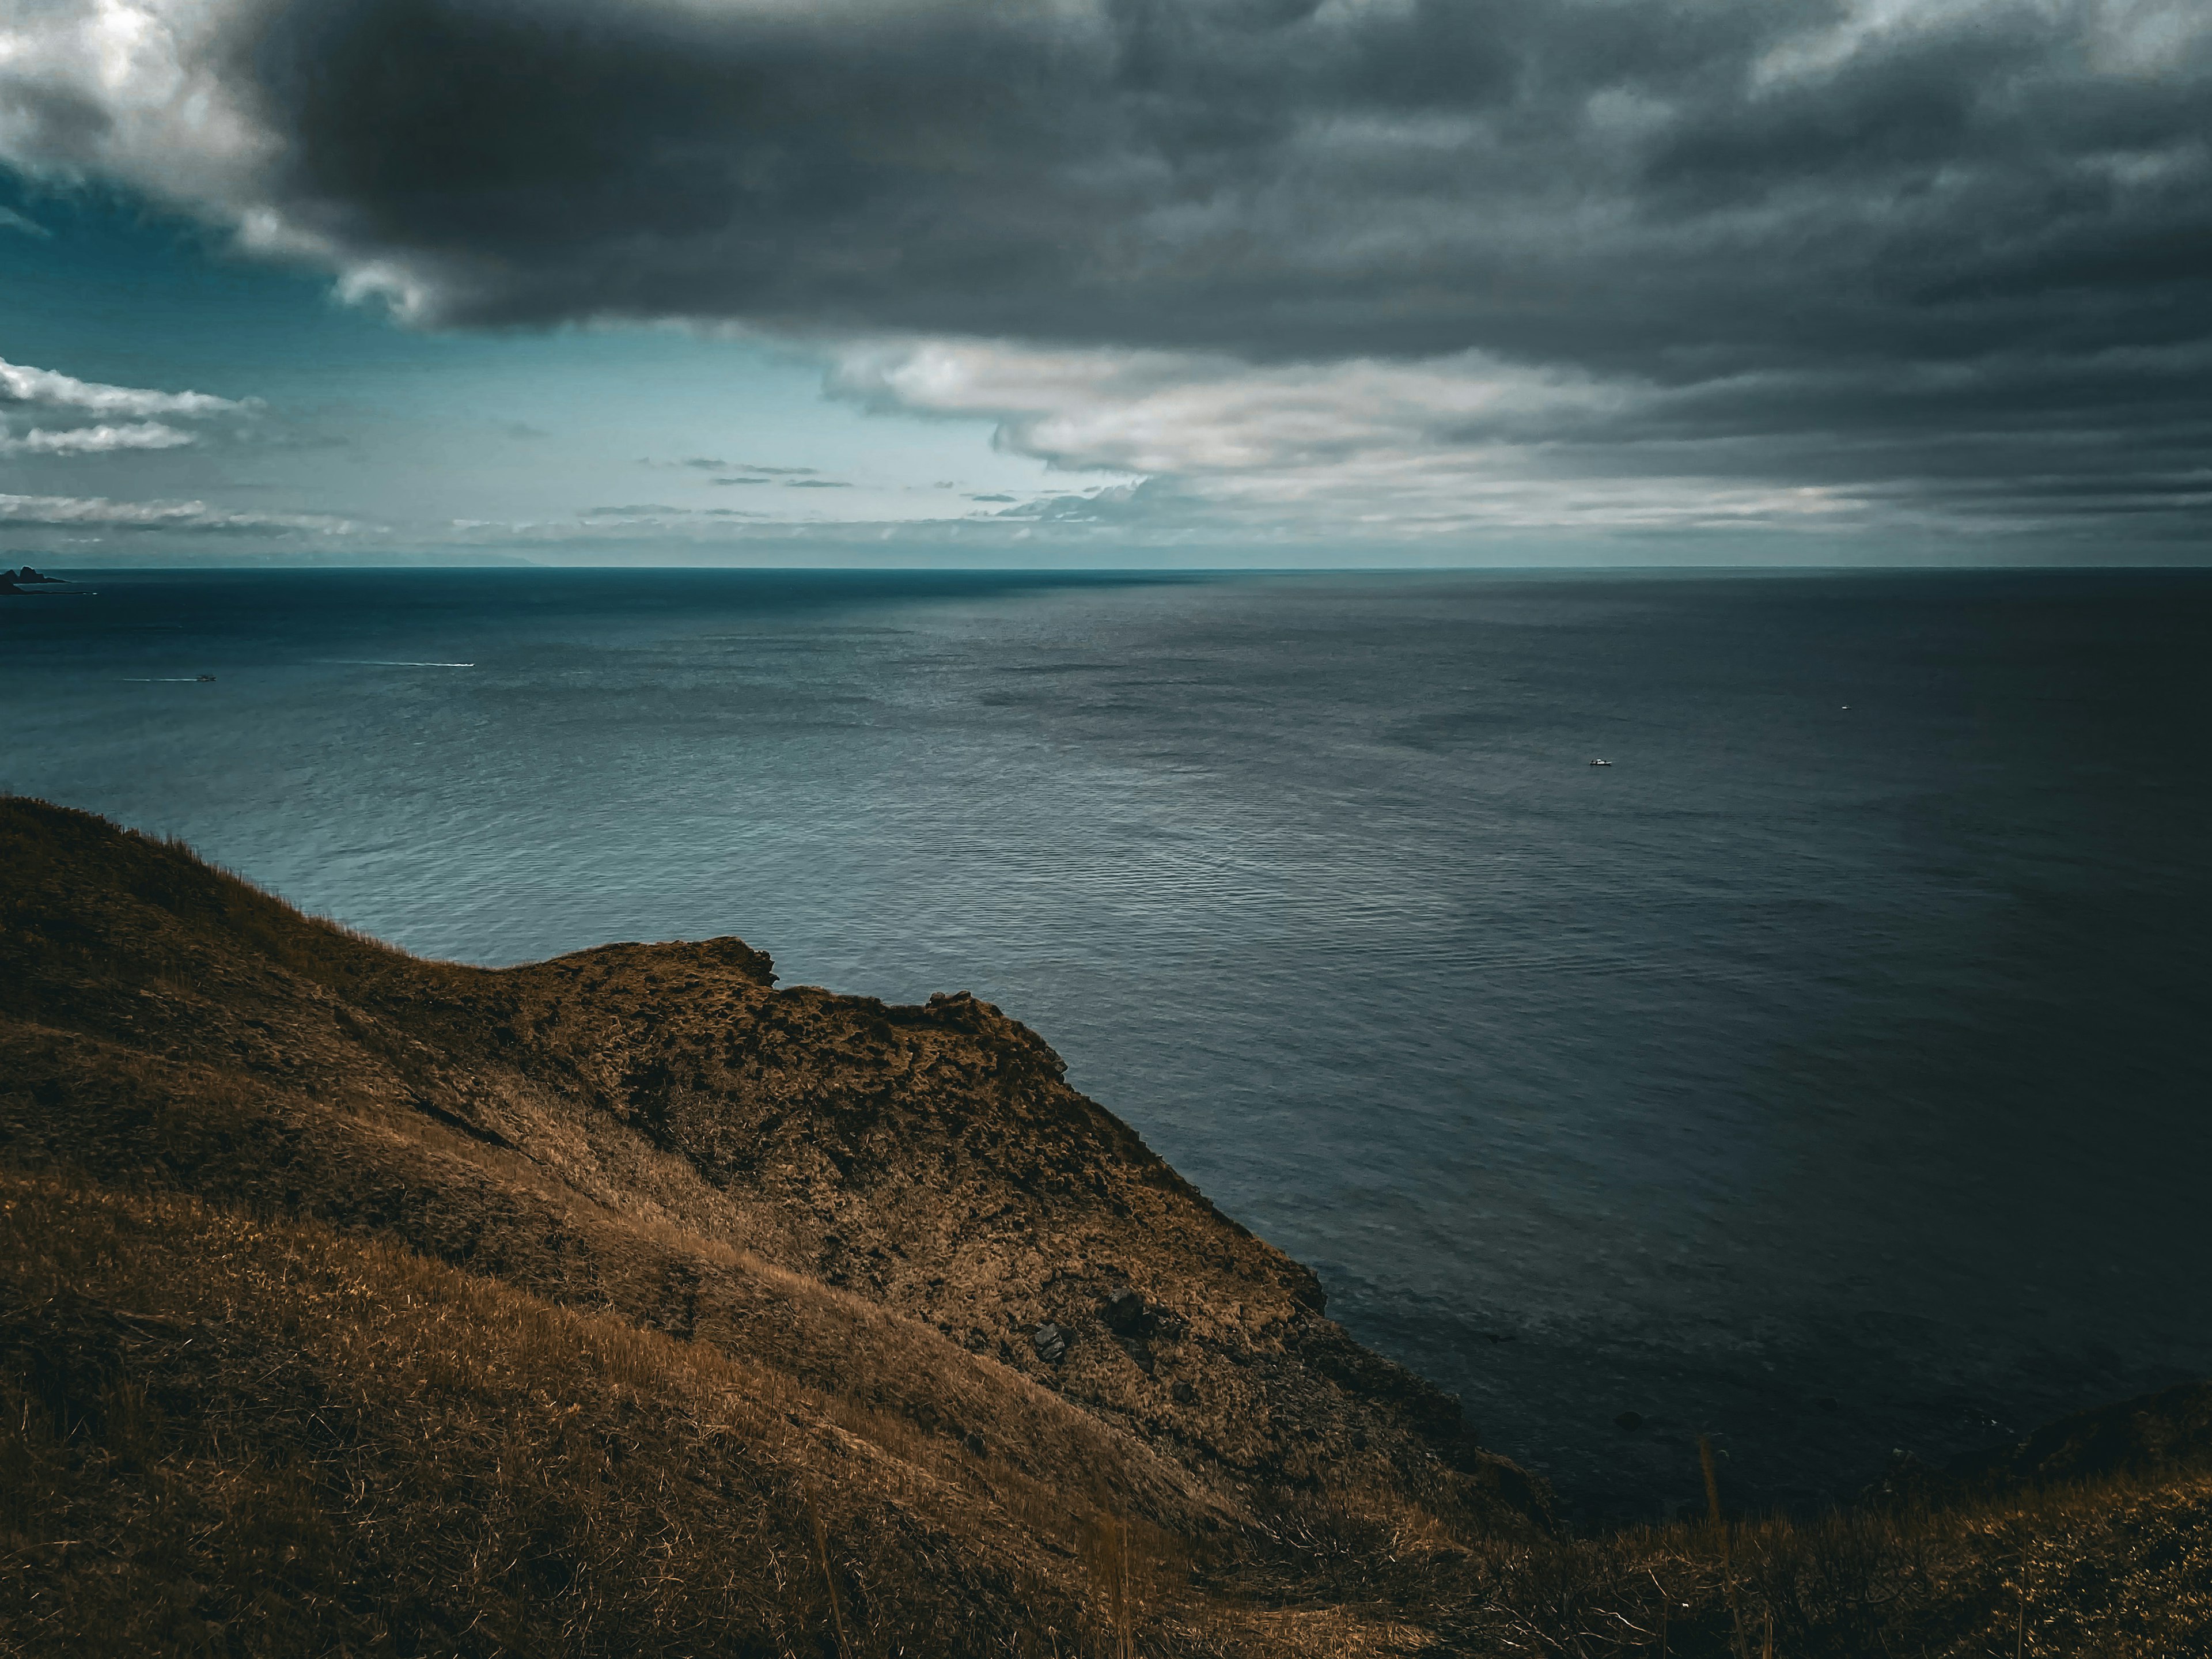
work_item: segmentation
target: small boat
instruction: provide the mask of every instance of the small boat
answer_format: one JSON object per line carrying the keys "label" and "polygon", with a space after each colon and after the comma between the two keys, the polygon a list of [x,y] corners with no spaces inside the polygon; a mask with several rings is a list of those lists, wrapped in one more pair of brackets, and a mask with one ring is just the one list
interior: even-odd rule
{"label": "small boat", "polygon": [[216,677],[210,673],[202,673],[197,676],[196,683],[215,683]]}
{"label": "small boat", "polygon": [[1598,758],[1593,758],[1589,763],[1594,767],[1608,767],[1613,763],[1607,760]]}

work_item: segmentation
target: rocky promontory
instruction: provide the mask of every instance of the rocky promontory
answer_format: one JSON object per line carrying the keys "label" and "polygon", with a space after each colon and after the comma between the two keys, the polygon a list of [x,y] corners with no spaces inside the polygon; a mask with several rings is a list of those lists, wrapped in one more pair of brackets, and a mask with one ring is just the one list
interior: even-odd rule
{"label": "rocky promontory", "polygon": [[1448,1397],[1334,1324],[1313,1274],[1221,1212],[1108,1110],[1074,1091],[1041,1036],[963,993],[907,1006],[778,983],[769,957],[737,939],[605,947],[503,970],[421,960],[298,910],[170,843],[46,803],[0,797],[0,1652],[29,1654],[1110,1655],[1964,1653],[2186,1650],[2212,1580],[2212,1504],[2201,1391],[2080,1419],[1969,1469],[1820,1522],[1723,1521],[1583,1540],[1559,1528],[1540,1485],[1477,1443]]}
{"label": "rocky promontory", "polygon": [[[157,1192],[334,1240],[405,1250],[520,1297],[607,1318],[768,1370],[779,1383],[895,1424],[964,1471],[979,1497],[1012,1478],[1046,1492],[1076,1555],[1084,1526],[1133,1527],[1261,1567],[1318,1512],[1352,1499],[1377,1523],[1507,1536],[1549,1526],[1540,1485],[1474,1442],[1449,1396],[1354,1342],[1328,1317],[1315,1276],[1218,1211],[1111,1114],[1066,1085],[1060,1060],[1037,1035],[964,993],[907,1007],[777,982],[768,957],[736,939],[612,946],[498,971],[420,960],[309,916],[167,844],[81,813],[13,799],[0,804],[0,866],[10,873],[0,957],[0,1149],[15,1178],[132,1205]],[[27,1352],[56,1340],[36,1309],[13,1316]],[[87,1363],[94,1394],[130,1371],[119,1350]]]}

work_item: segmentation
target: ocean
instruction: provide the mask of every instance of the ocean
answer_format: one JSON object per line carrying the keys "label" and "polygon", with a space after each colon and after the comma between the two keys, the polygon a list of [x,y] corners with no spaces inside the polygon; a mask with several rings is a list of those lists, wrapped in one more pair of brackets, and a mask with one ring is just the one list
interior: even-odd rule
{"label": "ocean", "polygon": [[2047,1417],[2212,1370],[2211,1025],[2212,575],[2194,572],[1185,576],[522,570],[84,572],[86,592],[0,598],[0,785],[171,834],[289,899],[423,954],[500,964],[617,940],[741,934],[796,982],[908,1001],[965,988],[1033,1025],[1068,1060],[1072,1081],[1125,1119],[1227,1211],[1317,1269],[1352,1333],[1459,1393],[1486,1442],[1552,1478],[1576,1516],[1653,1517],[1701,1499],[1694,1437],[1714,1434],[1732,1499],[1802,1504],[1850,1494],[1900,1448],[1931,1459],[2017,1436]]}

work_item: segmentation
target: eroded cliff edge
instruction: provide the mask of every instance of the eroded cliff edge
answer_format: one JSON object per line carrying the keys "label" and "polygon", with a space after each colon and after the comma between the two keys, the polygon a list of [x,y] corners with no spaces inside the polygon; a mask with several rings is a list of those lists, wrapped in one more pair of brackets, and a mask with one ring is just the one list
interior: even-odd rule
{"label": "eroded cliff edge", "polygon": [[[1189,1539],[1282,1540],[1311,1532],[1310,1509],[1352,1504],[1387,1538],[1513,1535],[1547,1526],[1541,1487],[1473,1440],[1449,1396],[1351,1340],[1327,1316],[1314,1275],[1222,1214],[1109,1112],[1067,1086],[1060,1060],[1037,1035],[964,994],[910,1007],[775,984],[769,958],[737,940],[613,946],[497,971],[420,960],[307,916],[171,845],[66,808],[0,800],[0,1158],[18,1178],[81,1182],[87,1193],[182,1194],[220,1211],[386,1241],[529,1297],[618,1320],[742,1360],[823,1398],[882,1415],[968,1468],[988,1503],[1006,1477],[1032,1483],[1069,1522],[1105,1514]],[[112,1390],[130,1369],[125,1344],[79,1364],[78,1393]],[[52,1341],[52,1303],[12,1315],[20,1353]],[[1007,1511],[1006,1549],[1037,1547],[1039,1523]]]}

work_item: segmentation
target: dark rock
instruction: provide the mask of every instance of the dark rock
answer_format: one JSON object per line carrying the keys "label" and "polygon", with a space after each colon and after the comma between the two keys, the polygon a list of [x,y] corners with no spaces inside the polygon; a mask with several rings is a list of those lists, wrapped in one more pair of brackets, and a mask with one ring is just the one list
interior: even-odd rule
{"label": "dark rock", "polygon": [[1049,1364],[1056,1364],[1065,1357],[1068,1345],[1066,1334],[1056,1323],[1048,1322],[1038,1328],[1032,1336],[1032,1343],[1039,1357]]}
{"label": "dark rock", "polygon": [[1179,1380],[1171,1384],[1170,1396],[1177,1405],[1192,1406],[1197,1402],[1198,1395],[1194,1387],[1187,1381]]}
{"label": "dark rock", "polygon": [[1143,1297],[1133,1290],[1123,1289],[1109,1298],[1103,1306],[1102,1316],[1108,1328],[1118,1336],[1133,1339],[1145,1337],[1152,1334],[1158,1322],[1154,1311],[1147,1306]]}
{"label": "dark rock", "polygon": [[971,1431],[963,1436],[963,1444],[970,1454],[979,1458],[986,1455],[986,1445],[980,1435]]}

